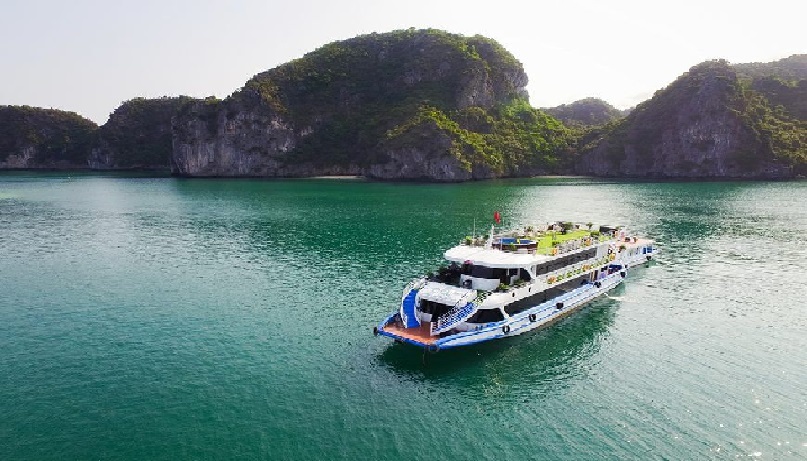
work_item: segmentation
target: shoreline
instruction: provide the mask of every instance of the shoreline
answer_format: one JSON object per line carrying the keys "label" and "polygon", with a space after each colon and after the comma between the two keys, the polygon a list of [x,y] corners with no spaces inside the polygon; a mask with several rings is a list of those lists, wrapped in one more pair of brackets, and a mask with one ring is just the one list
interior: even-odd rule
{"label": "shoreline", "polygon": [[324,175],[322,176],[315,176],[304,178],[302,179],[325,179],[346,180],[363,180],[367,178],[359,175],[336,175],[330,176]]}
{"label": "shoreline", "polygon": [[169,170],[161,169],[131,168],[123,169],[57,168],[44,167],[40,168],[0,168],[0,174],[29,173],[55,173],[89,175],[106,175],[119,176],[131,175],[142,177],[189,179],[219,179],[286,180],[325,180],[403,183],[442,184],[458,184],[484,182],[488,181],[546,179],[552,180],[575,179],[583,179],[619,182],[642,183],[656,182],[663,183],[677,182],[685,183],[734,182],[774,182],[805,181],[807,177],[797,175],[790,177],[666,177],[620,176],[558,175],[516,176],[449,181],[426,178],[372,178],[360,175],[328,175],[306,176],[196,176],[172,174]]}

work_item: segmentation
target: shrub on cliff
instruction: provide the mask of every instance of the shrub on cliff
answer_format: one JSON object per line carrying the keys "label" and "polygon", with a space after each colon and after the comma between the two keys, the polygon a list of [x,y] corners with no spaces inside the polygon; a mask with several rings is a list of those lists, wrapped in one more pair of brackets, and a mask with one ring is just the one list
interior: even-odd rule
{"label": "shrub on cliff", "polygon": [[588,134],[579,140],[582,155],[577,164],[577,171],[584,174],[686,177],[787,177],[804,171],[807,164],[807,124],[800,109],[805,102],[801,82],[784,83],[764,77],[750,77],[724,60],[706,61],[695,66],[667,87],[656,92],[651,99],[640,104],[624,119]]}
{"label": "shrub on cliff", "polygon": [[97,125],[73,112],[24,106],[0,106],[0,162],[5,161],[11,155],[22,155],[24,150],[33,150],[34,156],[25,166],[30,167],[53,165],[57,163],[86,166],[86,156],[91,146]]}
{"label": "shrub on cliff", "polygon": [[560,166],[559,154],[568,146],[569,133],[559,121],[532,107],[525,100],[517,99],[507,104],[502,104],[490,109],[473,107],[445,112],[434,106],[422,105],[417,114],[387,132],[385,142],[392,144],[416,144],[417,127],[424,124],[432,124],[451,138],[450,155],[459,160],[464,169],[471,171],[475,165],[483,165],[498,175],[514,175],[523,169],[533,171],[556,172]]}
{"label": "shrub on cliff", "polygon": [[583,127],[600,126],[619,119],[624,116],[623,112],[615,108],[603,100],[596,98],[587,98],[570,103],[550,108],[544,109],[546,113],[556,118],[568,126],[579,127]]}
{"label": "shrub on cliff", "polygon": [[98,167],[117,168],[169,168],[172,151],[172,138],[171,119],[181,109],[196,100],[186,96],[166,97],[153,99],[135,98],[124,102],[110,115],[109,120],[98,129],[97,150],[94,155]]}

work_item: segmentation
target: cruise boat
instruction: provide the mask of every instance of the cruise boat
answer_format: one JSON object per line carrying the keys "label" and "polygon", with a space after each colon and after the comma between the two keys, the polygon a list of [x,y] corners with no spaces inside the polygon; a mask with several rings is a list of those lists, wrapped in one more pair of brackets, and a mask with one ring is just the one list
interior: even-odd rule
{"label": "cruise boat", "polygon": [[436,272],[412,281],[403,290],[399,309],[374,328],[374,333],[433,351],[443,350],[521,334],[543,327],[580,309],[583,305],[613,289],[625,280],[631,267],[650,261],[659,251],[653,241],[633,235],[621,227],[599,226],[593,231],[594,225],[560,222],[495,233],[494,226],[486,237],[468,236],[457,245],[445,252],[446,265]]}

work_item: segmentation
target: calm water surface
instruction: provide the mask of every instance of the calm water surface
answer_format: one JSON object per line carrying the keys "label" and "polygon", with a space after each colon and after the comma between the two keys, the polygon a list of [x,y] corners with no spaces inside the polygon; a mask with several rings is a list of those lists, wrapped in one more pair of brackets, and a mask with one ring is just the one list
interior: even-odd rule
{"label": "calm water surface", "polygon": [[[388,184],[330,180],[267,181],[189,180],[3,173],[0,186],[0,460],[355,459],[401,460],[484,459],[609,460],[642,459],[807,459],[807,183],[618,183],[578,179],[543,179],[450,185]],[[443,250],[477,226],[486,226],[497,208],[509,224],[556,219],[621,223],[663,242],[663,259],[632,272],[626,285],[578,314],[548,329],[499,342],[431,355],[372,336],[371,327],[396,307],[404,283],[438,264]]]}

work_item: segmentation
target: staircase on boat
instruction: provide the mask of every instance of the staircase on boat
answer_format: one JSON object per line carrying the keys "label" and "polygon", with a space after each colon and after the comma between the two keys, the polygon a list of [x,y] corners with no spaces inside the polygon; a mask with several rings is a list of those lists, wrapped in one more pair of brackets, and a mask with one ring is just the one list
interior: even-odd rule
{"label": "staircase on boat", "polygon": [[407,295],[403,298],[400,311],[403,323],[406,328],[420,327],[420,322],[417,317],[416,312],[416,299],[419,289],[411,289]]}
{"label": "staircase on boat", "polygon": [[[450,330],[473,315],[477,309],[477,300],[471,301],[463,304],[465,297],[462,297],[452,309],[439,317],[436,322],[431,322],[431,335],[437,335]],[[474,292],[470,292],[470,294],[476,294],[475,290]]]}

